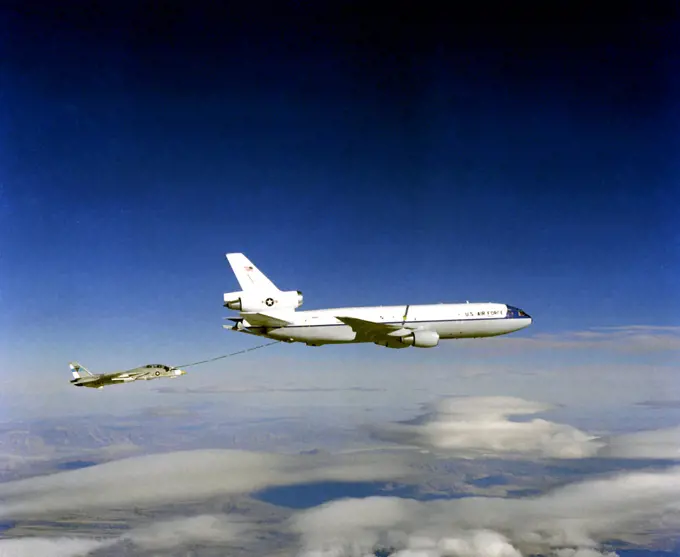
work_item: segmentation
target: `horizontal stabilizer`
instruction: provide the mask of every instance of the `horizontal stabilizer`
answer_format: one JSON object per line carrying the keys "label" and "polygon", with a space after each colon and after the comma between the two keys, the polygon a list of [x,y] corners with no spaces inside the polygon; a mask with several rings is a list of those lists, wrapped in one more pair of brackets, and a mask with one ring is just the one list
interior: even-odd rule
{"label": "horizontal stabilizer", "polygon": [[274,314],[261,312],[255,312],[253,313],[242,313],[243,318],[247,321],[250,326],[279,327],[284,327],[293,323],[292,322],[282,318],[283,317]]}

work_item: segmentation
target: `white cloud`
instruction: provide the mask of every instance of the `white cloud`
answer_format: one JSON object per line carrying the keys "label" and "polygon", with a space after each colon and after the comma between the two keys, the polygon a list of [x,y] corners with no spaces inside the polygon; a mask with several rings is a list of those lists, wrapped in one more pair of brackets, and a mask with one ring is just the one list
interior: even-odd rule
{"label": "white cloud", "polygon": [[238,517],[219,515],[198,515],[200,516],[176,518],[137,528],[119,539],[127,540],[144,549],[151,550],[159,550],[168,549],[190,543],[206,543],[224,545],[238,540],[242,541],[249,524]]}
{"label": "white cloud", "polygon": [[442,538],[437,545],[438,552],[458,555],[462,557],[520,557],[520,552],[510,544],[506,537],[496,532],[484,530],[479,530],[458,538]]}
{"label": "white cloud", "polygon": [[567,331],[562,333],[538,334],[526,337],[512,336],[497,338],[488,343],[465,343],[471,347],[489,347],[506,349],[510,346],[521,348],[564,349],[585,349],[589,348],[604,349],[629,353],[633,352],[638,353],[680,350],[680,327],[670,327],[639,325],[631,325],[619,327],[603,327],[580,331]]}
{"label": "white cloud", "polygon": [[33,557],[37,555],[48,555],[52,557],[77,557],[89,555],[96,550],[117,545],[122,542],[131,543],[143,550],[167,550],[189,544],[213,544],[221,546],[237,543],[240,545],[249,540],[249,530],[255,527],[244,518],[231,514],[229,515],[201,515],[190,517],[180,517],[135,528],[121,536],[107,539],[55,537],[28,537],[5,539],[0,539],[0,557]]}
{"label": "white cloud", "polygon": [[505,457],[575,459],[595,457],[647,459],[680,459],[680,427],[603,437],[594,435],[571,426],[538,418],[530,420],[518,421],[510,420],[514,416],[529,415],[551,410],[553,406],[520,398],[519,397],[472,397],[446,398],[433,405],[432,410],[418,417],[410,423],[400,423],[371,429],[375,436],[383,440],[417,447],[460,458]]}
{"label": "white cloud", "polygon": [[280,455],[232,450],[198,450],[149,455],[118,460],[86,468],[0,484],[0,516],[12,516],[37,515],[62,511],[81,511],[93,508],[104,508],[186,501],[226,494],[251,492],[268,486],[285,485],[318,481],[367,481],[398,478],[408,473],[406,466],[378,455],[360,454],[331,457],[327,455]]}
{"label": "white cloud", "polygon": [[367,555],[379,545],[400,549],[399,556],[414,555],[471,557],[475,556],[512,557],[534,553],[552,554],[556,557],[588,557],[601,554],[600,541],[615,538],[633,541],[636,536],[674,532],[680,524],[680,467],[659,472],[627,473],[571,484],[535,498],[521,499],[477,498],[425,502],[389,497],[375,497],[364,499],[346,499],[297,513],[290,521],[291,530],[300,535],[304,555]]}
{"label": "white cloud", "polygon": [[595,437],[571,426],[538,419],[527,421],[510,421],[509,416],[533,414],[549,410],[551,406],[514,397],[471,397],[444,399],[435,405],[433,411],[421,417],[418,424],[396,424],[377,429],[375,433],[379,438],[439,451],[451,452],[458,457],[465,458],[520,455],[524,457],[579,458],[594,456],[602,445]]}
{"label": "white cloud", "polygon": [[605,457],[639,459],[675,459],[680,460],[680,426],[663,429],[622,434],[604,438],[605,446],[598,452],[598,456]]}
{"label": "white cloud", "polygon": [[30,463],[39,463],[48,461],[49,459],[53,457],[54,451],[52,448],[46,450],[44,455],[21,455],[10,453],[0,453],[0,472],[8,472],[13,470],[20,469]]}
{"label": "white cloud", "polygon": [[646,331],[644,332],[653,331],[660,331],[680,334],[680,326],[669,326],[647,325],[629,325],[627,326],[622,326],[596,327],[592,330],[613,331]]}
{"label": "white cloud", "polygon": [[38,556],[61,557],[83,557],[98,549],[111,545],[111,541],[106,541],[91,539],[62,537],[58,538],[34,537],[26,537],[24,538],[0,539],[0,557],[34,557]]}
{"label": "white cloud", "polygon": [[158,387],[154,389],[157,392],[165,394],[223,394],[231,393],[242,394],[285,393],[327,393],[350,392],[365,392],[369,393],[386,391],[386,388],[356,387],[288,387],[242,386],[205,385],[196,387],[171,387],[166,386]]}

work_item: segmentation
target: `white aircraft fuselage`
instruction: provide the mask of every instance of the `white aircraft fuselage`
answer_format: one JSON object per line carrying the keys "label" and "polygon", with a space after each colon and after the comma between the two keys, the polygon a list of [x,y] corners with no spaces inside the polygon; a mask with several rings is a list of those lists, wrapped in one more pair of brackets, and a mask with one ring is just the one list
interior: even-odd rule
{"label": "white aircraft fuselage", "polygon": [[532,324],[532,318],[519,308],[501,303],[452,303],[334,308],[314,310],[295,311],[303,302],[302,292],[296,291],[280,292],[243,254],[226,254],[243,291],[224,294],[224,307],[240,310],[240,315],[229,319],[235,322],[234,326],[223,326],[229,329],[286,342],[300,342],[312,346],[334,344],[370,342],[391,348],[422,347],[434,347],[443,339],[491,337],[511,333],[525,328]]}

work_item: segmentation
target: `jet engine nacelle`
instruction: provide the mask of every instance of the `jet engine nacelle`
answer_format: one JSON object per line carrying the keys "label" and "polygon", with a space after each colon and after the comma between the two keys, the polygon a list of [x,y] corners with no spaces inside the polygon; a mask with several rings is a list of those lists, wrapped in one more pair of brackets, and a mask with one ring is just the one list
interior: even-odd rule
{"label": "jet engine nacelle", "polygon": [[418,330],[400,338],[401,342],[409,346],[420,347],[424,348],[435,347],[438,345],[440,337],[437,332],[426,330]]}
{"label": "jet engine nacelle", "polygon": [[270,309],[295,309],[301,306],[303,302],[303,294],[299,291],[281,291],[272,293],[260,292],[247,292],[242,291],[238,292],[224,293],[224,306],[236,311],[249,312],[253,312],[262,311]]}

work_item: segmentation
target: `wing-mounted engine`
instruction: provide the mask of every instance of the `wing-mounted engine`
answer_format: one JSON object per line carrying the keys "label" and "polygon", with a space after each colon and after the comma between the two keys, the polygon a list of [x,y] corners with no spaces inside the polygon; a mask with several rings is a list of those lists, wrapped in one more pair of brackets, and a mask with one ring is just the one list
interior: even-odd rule
{"label": "wing-mounted engine", "polygon": [[399,338],[400,342],[408,346],[424,348],[437,347],[440,338],[437,332],[426,330],[415,330],[415,331]]}
{"label": "wing-mounted engine", "polygon": [[301,306],[303,302],[303,294],[299,291],[256,292],[250,291],[242,291],[238,292],[224,293],[224,307],[237,311],[246,312],[256,312],[271,309],[282,309],[293,310]]}

